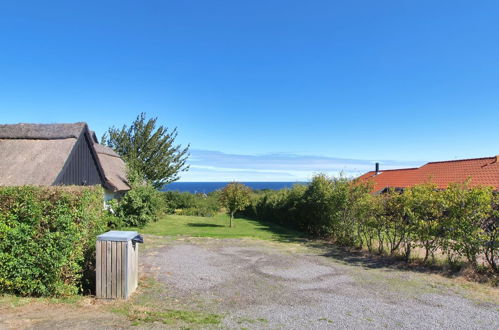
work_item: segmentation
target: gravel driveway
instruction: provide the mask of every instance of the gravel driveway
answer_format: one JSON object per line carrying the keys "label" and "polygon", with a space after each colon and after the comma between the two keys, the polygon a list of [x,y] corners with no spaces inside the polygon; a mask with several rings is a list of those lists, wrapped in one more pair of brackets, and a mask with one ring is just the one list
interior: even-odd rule
{"label": "gravel driveway", "polygon": [[[164,284],[166,294],[176,300],[204,311],[224,315],[222,327],[236,328],[307,329],[346,328],[499,329],[499,306],[489,299],[478,299],[476,293],[453,280],[433,275],[382,267],[371,267],[342,261],[335,257],[330,257],[325,249],[309,248],[299,244],[283,244],[256,240],[199,238],[168,240],[144,252],[141,257],[143,271]],[[495,297],[496,289],[486,289],[487,297]]]}

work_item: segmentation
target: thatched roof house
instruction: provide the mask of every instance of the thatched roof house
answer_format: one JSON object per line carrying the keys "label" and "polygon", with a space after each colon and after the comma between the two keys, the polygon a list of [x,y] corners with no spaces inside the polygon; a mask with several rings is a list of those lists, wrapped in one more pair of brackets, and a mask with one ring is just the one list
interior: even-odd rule
{"label": "thatched roof house", "polygon": [[0,186],[37,185],[103,185],[109,198],[131,189],[126,179],[125,162],[111,149],[99,144],[94,133],[90,131],[86,123],[76,123],[72,124],[26,124],[0,125]]}

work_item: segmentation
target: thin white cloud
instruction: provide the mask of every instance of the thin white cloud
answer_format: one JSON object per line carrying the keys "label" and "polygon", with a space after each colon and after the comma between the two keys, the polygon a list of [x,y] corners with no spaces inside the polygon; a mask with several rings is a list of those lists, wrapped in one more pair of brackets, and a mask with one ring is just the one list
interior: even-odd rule
{"label": "thin white cloud", "polygon": [[346,159],[330,157],[288,154],[238,155],[240,154],[228,154],[216,151],[192,149],[189,161],[191,170],[182,174],[181,181],[202,181],[206,182],[215,181],[309,181],[315,174],[322,173],[334,176],[341,174],[348,177],[354,177],[373,169],[376,162],[380,163],[382,169],[388,169],[414,167],[422,165],[423,161],[403,162],[388,160],[366,160]]}

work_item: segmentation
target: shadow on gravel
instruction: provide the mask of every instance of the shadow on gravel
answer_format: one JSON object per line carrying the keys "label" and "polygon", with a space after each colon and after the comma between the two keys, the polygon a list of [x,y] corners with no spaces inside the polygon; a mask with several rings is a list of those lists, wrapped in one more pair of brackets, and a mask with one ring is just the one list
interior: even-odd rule
{"label": "shadow on gravel", "polygon": [[430,274],[438,274],[449,278],[458,276],[461,270],[461,267],[453,268],[435,264],[423,264],[421,260],[411,260],[408,264],[403,257],[372,254],[365,251],[351,250],[339,247],[332,243],[320,241],[308,241],[307,246],[325,251],[322,255],[347,264],[372,269],[380,269],[384,268],[388,271],[393,270],[403,270]]}
{"label": "shadow on gravel", "polygon": [[[244,218],[248,221],[252,222],[257,226],[258,230],[263,230],[271,232],[274,236],[275,240],[282,242],[289,242],[302,243],[306,246],[318,249],[322,252],[322,256],[334,259],[343,263],[371,269],[383,269],[387,271],[399,270],[430,274],[436,274],[451,278],[462,276],[471,281],[478,282],[489,282],[491,278],[495,278],[496,274],[492,274],[489,272],[475,272],[469,273],[469,268],[466,263],[458,263],[454,265],[450,265],[443,263],[423,263],[422,259],[412,259],[408,264],[402,256],[392,256],[381,254],[369,253],[365,251],[343,248],[330,242],[311,239],[307,237],[306,233],[283,227],[277,224],[260,220]],[[494,283],[498,282],[494,279]]]}
{"label": "shadow on gravel", "polygon": [[304,245],[322,251],[321,255],[341,262],[346,264],[353,265],[370,269],[403,270],[424,273],[429,273],[442,275],[450,278],[458,276],[465,265],[456,265],[456,267],[445,266],[441,264],[425,264],[419,259],[412,260],[408,263],[400,256],[392,256],[369,253],[365,251],[343,248],[330,242],[307,238],[306,234],[301,232],[283,227],[277,224],[260,220],[247,220],[257,223],[260,229],[269,231],[273,233],[278,241],[285,242],[297,242],[304,243]]}
{"label": "shadow on gravel", "polygon": [[372,255],[366,253],[362,251],[348,250],[340,248],[330,243],[324,243],[314,242],[307,245],[327,250],[328,251],[321,255],[332,258],[339,261],[350,264],[370,268],[406,268],[405,262],[400,258]]}

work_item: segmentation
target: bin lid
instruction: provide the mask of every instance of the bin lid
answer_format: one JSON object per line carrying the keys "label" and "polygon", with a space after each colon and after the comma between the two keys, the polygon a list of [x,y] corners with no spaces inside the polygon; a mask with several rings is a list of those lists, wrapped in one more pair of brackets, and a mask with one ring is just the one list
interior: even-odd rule
{"label": "bin lid", "polygon": [[98,236],[97,235],[97,240],[100,241],[127,241],[132,239],[139,234],[135,231],[109,231],[105,233]]}

